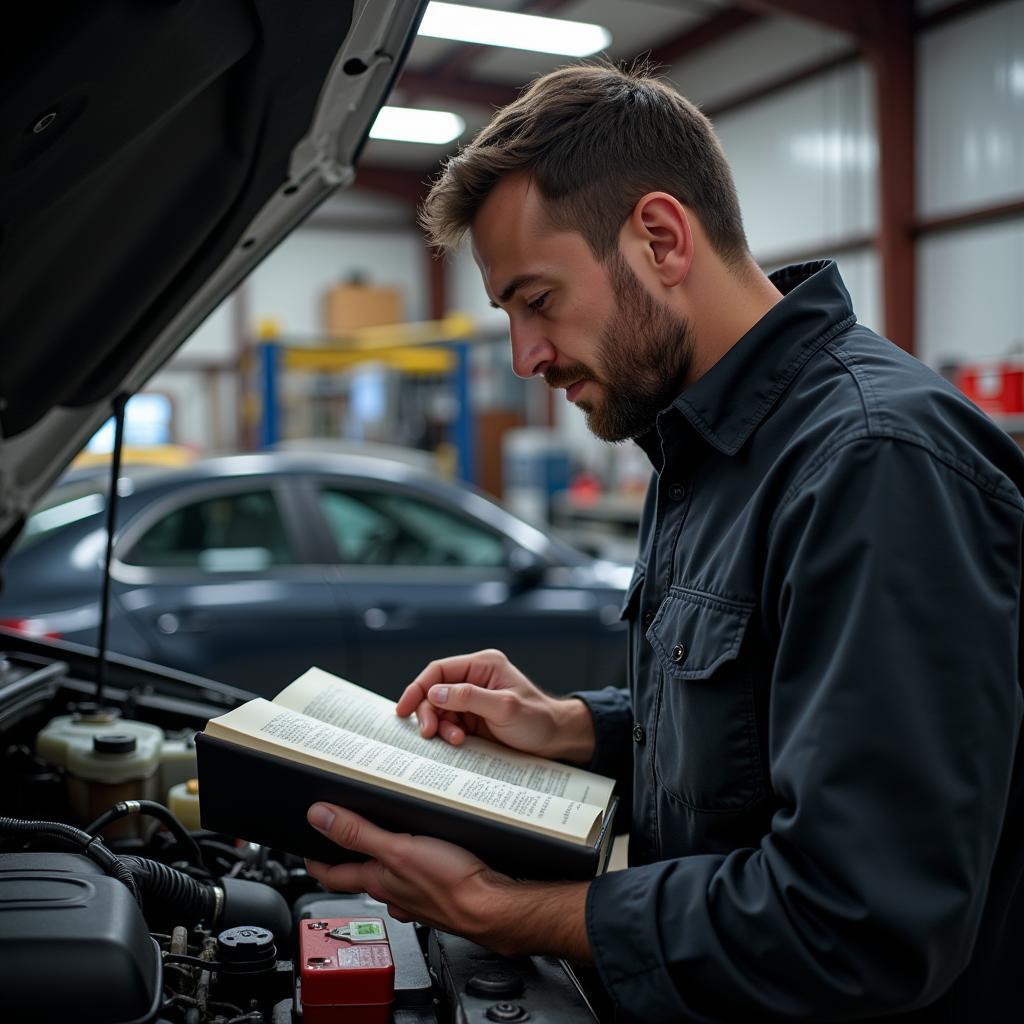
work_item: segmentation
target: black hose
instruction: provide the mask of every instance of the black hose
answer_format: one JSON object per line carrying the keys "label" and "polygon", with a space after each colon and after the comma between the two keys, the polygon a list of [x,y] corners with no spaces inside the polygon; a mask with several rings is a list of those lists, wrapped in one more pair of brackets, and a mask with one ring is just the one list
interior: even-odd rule
{"label": "black hose", "polygon": [[220,856],[228,857],[234,862],[245,859],[243,855],[234,847],[220,841],[204,838],[197,840],[198,844],[202,850],[208,850]]}
{"label": "black hose", "polygon": [[218,897],[214,886],[199,882],[183,872],[158,861],[132,856],[125,856],[120,859],[133,877],[142,893],[147,912],[147,919],[194,923],[202,921],[212,925],[218,910]]}
{"label": "black hose", "polygon": [[58,822],[24,820],[0,815],[0,834],[14,834],[63,840],[77,847],[108,874],[118,879],[129,889],[137,903],[141,906],[139,889],[132,874],[121,860],[110,851],[99,838],[73,826]]}
{"label": "black hose", "polygon": [[188,860],[198,868],[205,870],[201,851],[195,839],[185,828],[178,818],[165,805],[149,800],[120,801],[85,828],[88,833],[95,834],[99,832],[112,822],[136,813],[155,817],[166,825],[181,847]]}

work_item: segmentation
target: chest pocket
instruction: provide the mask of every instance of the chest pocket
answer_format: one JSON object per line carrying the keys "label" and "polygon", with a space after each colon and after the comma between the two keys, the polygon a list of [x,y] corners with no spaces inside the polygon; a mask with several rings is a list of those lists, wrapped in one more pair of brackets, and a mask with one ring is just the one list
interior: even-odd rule
{"label": "chest pocket", "polygon": [[655,775],[661,787],[675,799],[696,810],[733,811],[742,809],[762,797],[763,785],[756,726],[752,670],[738,658],[754,604],[731,600],[682,587],[672,587],[646,634],[660,666],[661,681],[656,713],[653,759]]}

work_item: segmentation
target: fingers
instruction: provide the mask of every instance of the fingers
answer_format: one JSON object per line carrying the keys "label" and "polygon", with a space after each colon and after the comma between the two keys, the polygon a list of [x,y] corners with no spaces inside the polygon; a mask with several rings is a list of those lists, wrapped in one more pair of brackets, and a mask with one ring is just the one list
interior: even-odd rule
{"label": "fingers", "polygon": [[430,738],[436,734],[440,721],[440,717],[428,700],[424,698],[418,706],[416,710],[416,714],[419,724],[421,735],[426,738]]}
{"label": "fingers", "polygon": [[[306,859],[307,871],[323,885],[332,891],[347,892],[366,892],[372,888],[379,875],[379,866],[371,863],[332,865]],[[416,920],[414,915],[388,898],[388,893],[380,892],[380,902],[386,903],[388,913],[393,919],[402,923],[409,923]]]}
{"label": "fingers", "polygon": [[479,716],[491,723],[499,725],[507,724],[515,714],[518,704],[518,699],[514,692],[507,690],[490,690],[468,683],[452,685],[434,685],[428,690],[427,697],[430,704],[445,712],[468,712]]}
{"label": "fingers", "polygon": [[425,738],[430,738],[437,734],[452,745],[458,745],[465,739],[466,731],[464,724],[460,722],[457,714],[446,712],[440,713],[425,699],[416,710],[416,715],[419,722],[421,735]]}
{"label": "fingers", "polygon": [[465,729],[458,720],[457,716],[449,712],[445,712],[440,719],[438,727],[438,732],[442,738],[452,745],[456,746],[462,743],[466,736]]}
{"label": "fingers", "polygon": [[423,676],[422,672],[417,680],[407,686],[396,704],[396,713],[401,717],[408,717],[425,698],[425,690],[419,681]]}
{"label": "fingers", "polygon": [[326,803],[316,803],[310,807],[307,813],[307,822],[338,845],[346,849],[365,854],[376,859],[386,859],[393,854],[405,837],[386,831],[348,810]]}
{"label": "fingers", "polygon": [[307,872],[325,887],[333,891],[352,892],[365,892],[368,879],[364,878],[366,864],[356,863],[333,865],[306,859]]}
{"label": "fingers", "polygon": [[502,652],[492,649],[488,649],[431,661],[406,688],[396,704],[396,713],[403,717],[409,716],[426,698],[427,692],[434,685],[446,683],[470,683],[486,688],[493,680],[498,669],[508,662]]}

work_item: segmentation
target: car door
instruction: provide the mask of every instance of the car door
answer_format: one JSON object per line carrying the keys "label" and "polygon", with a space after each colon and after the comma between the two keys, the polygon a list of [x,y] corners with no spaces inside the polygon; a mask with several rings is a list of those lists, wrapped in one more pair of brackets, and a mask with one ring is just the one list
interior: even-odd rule
{"label": "car door", "polygon": [[333,580],[343,602],[354,611],[358,654],[357,682],[393,698],[433,659],[488,647],[498,648],[538,683],[558,693],[590,685],[593,654],[619,648],[620,639],[609,635],[606,601],[594,591],[572,585],[559,568],[543,561],[491,526],[429,495],[396,485],[354,479],[346,482],[322,480],[315,487],[315,499],[337,548],[338,564]]}
{"label": "car door", "polygon": [[271,696],[313,664],[344,675],[352,670],[352,638],[347,636],[335,593],[325,578],[322,553],[312,550],[291,498],[291,489],[273,477],[211,480],[164,497],[133,520],[119,541],[112,573],[120,606],[151,649],[151,660]]}

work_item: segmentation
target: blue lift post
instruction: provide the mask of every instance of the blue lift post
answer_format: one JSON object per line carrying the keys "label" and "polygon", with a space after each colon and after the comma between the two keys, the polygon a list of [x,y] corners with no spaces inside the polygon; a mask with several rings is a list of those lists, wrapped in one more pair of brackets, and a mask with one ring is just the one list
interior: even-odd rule
{"label": "blue lift post", "polygon": [[[451,440],[457,453],[457,473],[460,480],[473,485],[476,481],[474,421],[470,383],[470,343],[453,341],[442,344],[454,355],[455,364],[452,380],[455,394],[456,414],[452,425]],[[259,441],[261,448],[271,448],[280,438],[279,381],[283,355],[281,343],[266,340],[259,345],[259,363],[261,406]]]}
{"label": "blue lift post", "polygon": [[264,449],[272,447],[279,439],[278,379],[280,370],[281,346],[275,342],[263,342],[260,346],[260,370],[262,413],[260,421],[260,446]]}
{"label": "blue lift post", "polygon": [[476,469],[474,445],[474,427],[470,383],[470,344],[466,342],[452,342],[448,346],[455,356],[456,362],[453,378],[456,406],[456,412],[452,427],[452,441],[456,449],[458,473],[459,479],[469,484],[476,483]]}

